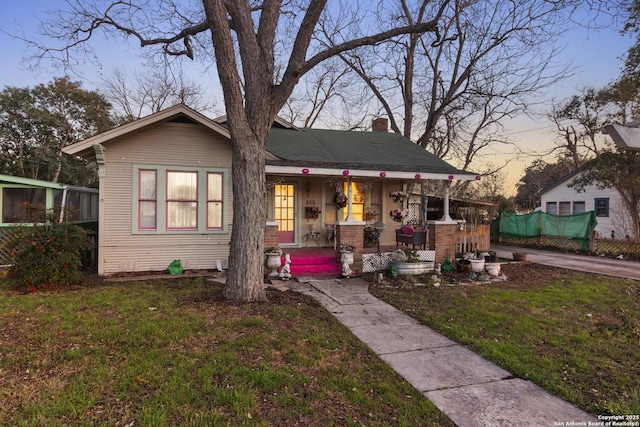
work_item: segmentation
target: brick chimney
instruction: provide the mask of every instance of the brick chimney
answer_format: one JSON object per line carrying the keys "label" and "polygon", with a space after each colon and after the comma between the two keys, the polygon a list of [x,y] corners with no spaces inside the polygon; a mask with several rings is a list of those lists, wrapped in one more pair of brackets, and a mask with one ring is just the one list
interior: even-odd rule
{"label": "brick chimney", "polygon": [[374,118],[372,122],[372,131],[375,132],[388,132],[388,119],[386,118]]}

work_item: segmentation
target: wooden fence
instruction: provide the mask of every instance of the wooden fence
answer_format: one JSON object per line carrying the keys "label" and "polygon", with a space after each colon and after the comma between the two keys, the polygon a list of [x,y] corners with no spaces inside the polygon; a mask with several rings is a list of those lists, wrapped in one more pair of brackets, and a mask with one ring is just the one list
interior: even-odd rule
{"label": "wooden fence", "polygon": [[458,229],[455,236],[455,241],[456,253],[482,252],[490,250],[490,224],[464,224],[462,230]]}

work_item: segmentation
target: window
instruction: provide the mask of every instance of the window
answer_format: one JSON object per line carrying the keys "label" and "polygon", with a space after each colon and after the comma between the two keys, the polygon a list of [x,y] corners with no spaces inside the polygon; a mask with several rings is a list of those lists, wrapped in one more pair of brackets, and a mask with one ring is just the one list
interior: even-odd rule
{"label": "window", "polygon": [[154,170],[139,170],[138,201],[138,228],[146,230],[155,230],[157,226],[157,172]]}
{"label": "window", "polygon": [[551,214],[557,214],[557,202],[547,202],[546,205],[546,213]]}
{"label": "window", "polygon": [[597,217],[608,217],[609,215],[609,198],[597,198],[593,200],[595,201],[594,202],[596,214]]}
{"label": "window", "polygon": [[167,229],[197,229],[197,212],[198,204],[197,195],[198,191],[197,186],[197,172],[182,172],[168,171],[166,180],[167,184]]}
{"label": "window", "polygon": [[228,169],[216,168],[183,168],[154,165],[133,165],[132,172],[134,178],[132,196],[132,233],[186,233],[227,232],[225,208],[227,201],[225,186],[228,181]]}
{"label": "window", "polygon": [[223,192],[223,175],[220,173],[207,173],[207,229],[222,229],[223,211],[223,202],[222,198]]}
{"label": "window", "polygon": [[584,213],[586,210],[584,201],[574,201],[573,204],[573,214],[577,214]]}
{"label": "window", "polygon": [[2,208],[2,223],[41,222],[45,221],[46,207],[46,189],[22,188],[4,188],[2,195],[3,199]]}
{"label": "window", "polygon": [[570,215],[571,211],[571,202],[559,202],[559,210],[558,214],[561,215]]}

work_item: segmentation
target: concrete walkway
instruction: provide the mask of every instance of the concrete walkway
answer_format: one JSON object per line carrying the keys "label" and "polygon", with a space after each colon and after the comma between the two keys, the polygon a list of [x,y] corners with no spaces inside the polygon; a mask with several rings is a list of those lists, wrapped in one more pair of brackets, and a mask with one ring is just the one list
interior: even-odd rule
{"label": "concrete walkway", "polygon": [[527,254],[527,260],[540,264],[587,272],[632,279],[636,280],[640,280],[640,263],[636,262],[596,256],[568,254],[534,249],[513,247],[497,245],[492,245],[491,249],[496,251],[499,257],[507,259],[512,259],[512,252],[523,252]]}
{"label": "concrete walkway", "polygon": [[286,282],[287,287],[313,297],[412,385],[421,392],[460,427],[483,426],[535,426],[584,425],[598,420],[568,403],[546,392],[531,382],[515,378],[508,372],[489,362],[462,346],[420,324],[414,319],[371,295],[368,291],[368,282],[357,278],[316,280],[300,278],[301,282]]}

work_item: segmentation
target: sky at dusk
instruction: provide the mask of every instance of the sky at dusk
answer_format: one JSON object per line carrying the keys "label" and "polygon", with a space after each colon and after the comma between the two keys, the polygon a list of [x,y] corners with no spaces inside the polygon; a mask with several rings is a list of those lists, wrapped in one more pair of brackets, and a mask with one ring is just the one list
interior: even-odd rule
{"label": "sky at dusk", "polygon": [[[561,43],[567,45],[560,60],[573,62],[576,75],[558,84],[536,97],[535,101],[549,106],[552,99],[562,100],[576,93],[578,88],[585,86],[601,87],[611,82],[619,75],[622,64],[621,58],[631,44],[631,39],[620,34],[617,28],[589,30],[576,26],[573,31],[565,33]],[[49,82],[56,76],[61,76],[65,72],[48,68],[46,62],[39,70],[30,70],[25,62],[32,53],[28,50],[26,44],[13,38],[9,34],[25,35],[28,39],[38,31],[40,19],[45,19],[51,10],[65,7],[64,0],[7,0],[0,18],[0,87],[10,86],[25,87]],[[74,69],[73,79],[82,81],[85,88],[94,89],[100,87],[101,79],[109,77],[115,67],[129,71],[137,69],[141,71],[145,61],[136,56],[141,52],[134,42],[126,43],[119,37],[110,41],[101,36],[91,42],[102,66],[88,64]],[[534,119],[518,117],[506,124],[507,131],[522,151],[541,152],[553,146],[553,128],[550,122],[543,119]],[[515,195],[515,183],[522,176],[524,169],[536,158],[531,156],[516,156],[510,146],[494,150],[495,162],[509,161],[506,194]],[[196,62],[189,64],[188,77],[204,87],[214,88],[212,95],[219,107],[222,103],[222,98],[216,84],[215,67],[206,68],[202,63]],[[538,106],[538,111],[544,111],[544,106]]]}

